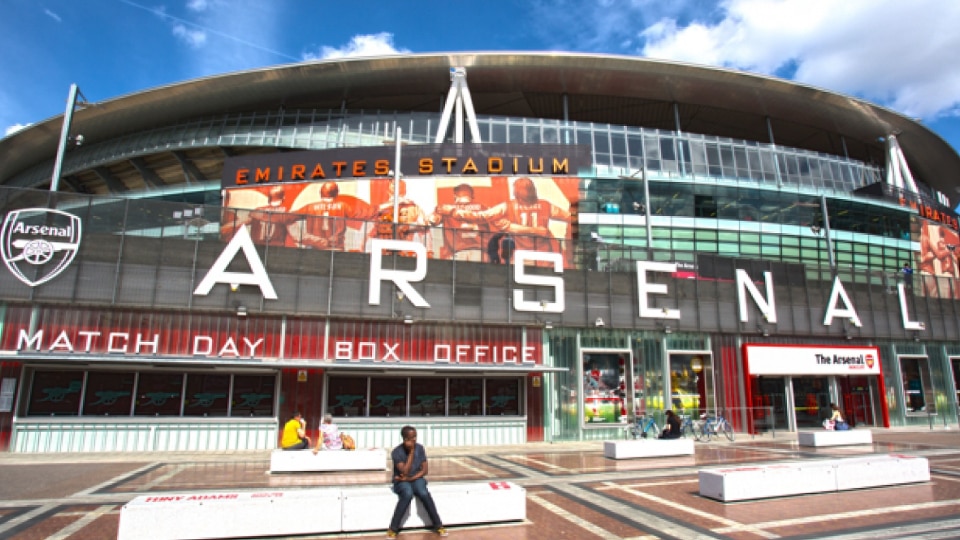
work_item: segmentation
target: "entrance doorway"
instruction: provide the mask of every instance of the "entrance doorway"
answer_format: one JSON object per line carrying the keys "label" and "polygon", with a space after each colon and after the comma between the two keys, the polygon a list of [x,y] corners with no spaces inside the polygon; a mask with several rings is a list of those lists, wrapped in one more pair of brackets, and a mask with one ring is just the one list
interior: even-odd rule
{"label": "entrance doorway", "polygon": [[794,411],[797,429],[822,427],[822,419],[830,417],[829,410],[830,399],[829,388],[829,382],[827,377],[792,377],[792,386],[794,401]]}
{"label": "entrance doorway", "polygon": [[841,397],[839,404],[844,418],[851,426],[863,425],[876,426],[876,413],[874,407],[874,397],[878,392],[875,377],[838,377],[839,393]]}
{"label": "entrance doorway", "polygon": [[788,428],[787,406],[785,379],[781,377],[761,377],[752,378],[752,388],[753,402],[751,410],[755,429],[759,431],[772,430],[783,430]]}

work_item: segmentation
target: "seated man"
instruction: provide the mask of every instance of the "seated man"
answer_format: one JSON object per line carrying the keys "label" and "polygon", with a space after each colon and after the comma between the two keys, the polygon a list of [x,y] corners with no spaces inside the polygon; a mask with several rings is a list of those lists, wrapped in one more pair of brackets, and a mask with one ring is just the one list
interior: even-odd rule
{"label": "seated man", "polygon": [[311,444],[310,440],[305,434],[305,423],[300,412],[296,411],[293,416],[284,426],[281,441],[281,448],[284,450],[301,450],[310,448]]}

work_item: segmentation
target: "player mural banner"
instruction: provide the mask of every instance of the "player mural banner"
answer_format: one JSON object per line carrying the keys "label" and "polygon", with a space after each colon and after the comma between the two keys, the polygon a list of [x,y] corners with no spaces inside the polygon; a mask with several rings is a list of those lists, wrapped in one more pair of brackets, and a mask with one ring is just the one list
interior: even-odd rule
{"label": "player mural banner", "polygon": [[917,268],[920,272],[924,294],[931,297],[950,298],[960,298],[960,263],[958,263],[957,250],[960,245],[960,237],[956,231],[944,225],[925,219],[921,219],[920,260]]}
{"label": "player mural banner", "polygon": [[431,258],[507,264],[517,250],[546,251],[564,254],[565,267],[573,267],[572,241],[576,234],[576,220],[580,178],[564,176],[518,176],[427,177],[398,181],[400,192],[395,202],[393,178],[351,179],[261,185],[226,189],[221,229],[224,240],[228,241],[239,228],[247,227],[254,244],[369,253],[373,239],[399,239],[423,244]]}

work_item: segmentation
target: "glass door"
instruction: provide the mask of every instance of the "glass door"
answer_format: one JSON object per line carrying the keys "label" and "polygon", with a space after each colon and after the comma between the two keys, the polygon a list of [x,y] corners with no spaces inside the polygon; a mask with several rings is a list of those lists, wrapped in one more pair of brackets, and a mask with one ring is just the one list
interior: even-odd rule
{"label": "glass door", "polygon": [[783,377],[761,377],[752,378],[752,393],[754,402],[751,409],[754,429],[758,431],[779,430],[788,429],[786,383]]}
{"label": "glass door", "polygon": [[828,412],[830,400],[828,377],[792,377],[794,404],[794,411],[797,429],[810,428],[822,428],[822,419],[830,417]]}

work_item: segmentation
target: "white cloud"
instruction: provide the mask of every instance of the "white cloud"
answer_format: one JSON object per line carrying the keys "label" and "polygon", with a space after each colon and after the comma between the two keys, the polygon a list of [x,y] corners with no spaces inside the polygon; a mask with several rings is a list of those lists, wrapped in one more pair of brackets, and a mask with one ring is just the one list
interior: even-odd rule
{"label": "white cloud", "polygon": [[210,3],[206,0],[189,0],[186,5],[187,9],[198,12],[202,12],[208,9]]}
{"label": "white cloud", "polygon": [[4,136],[8,136],[13,134],[23,129],[28,127],[33,124],[16,124],[6,128]]}
{"label": "white cloud", "polygon": [[303,61],[372,56],[409,53],[407,49],[399,49],[394,46],[392,33],[382,32],[377,34],[361,35],[354,36],[347,44],[339,48],[327,46],[322,46],[318,53],[303,53]]}
{"label": "white cloud", "polygon": [[191,29],[182,24],[175,24],[172,29],[173,35],[188,45],[193,48],[198,48],[204,45],[207,40],[206,31]]}
{"label": "white cloud", "polygon": [[62,22],[62,19],[59,15],[52,11],[48,9],[44,9],[44,13],[54,20],[59,23]]}
{"label": "white cloud", "polygon": [[710,21],[681,24],[674,18],[665,18],[639,32],[646,44],[638,50],[643,56],[727,67],[768,74],[786,75],[799,82],[870,99],[911,116],[930,119],[947,114],[956,114],[960,105],[960,64],[954,59],[960,48],[960,34],[955,30],[960,22],[960,2],[944,2],[936,0],[765,0],[725,0],[719,4],[721,18]]}

